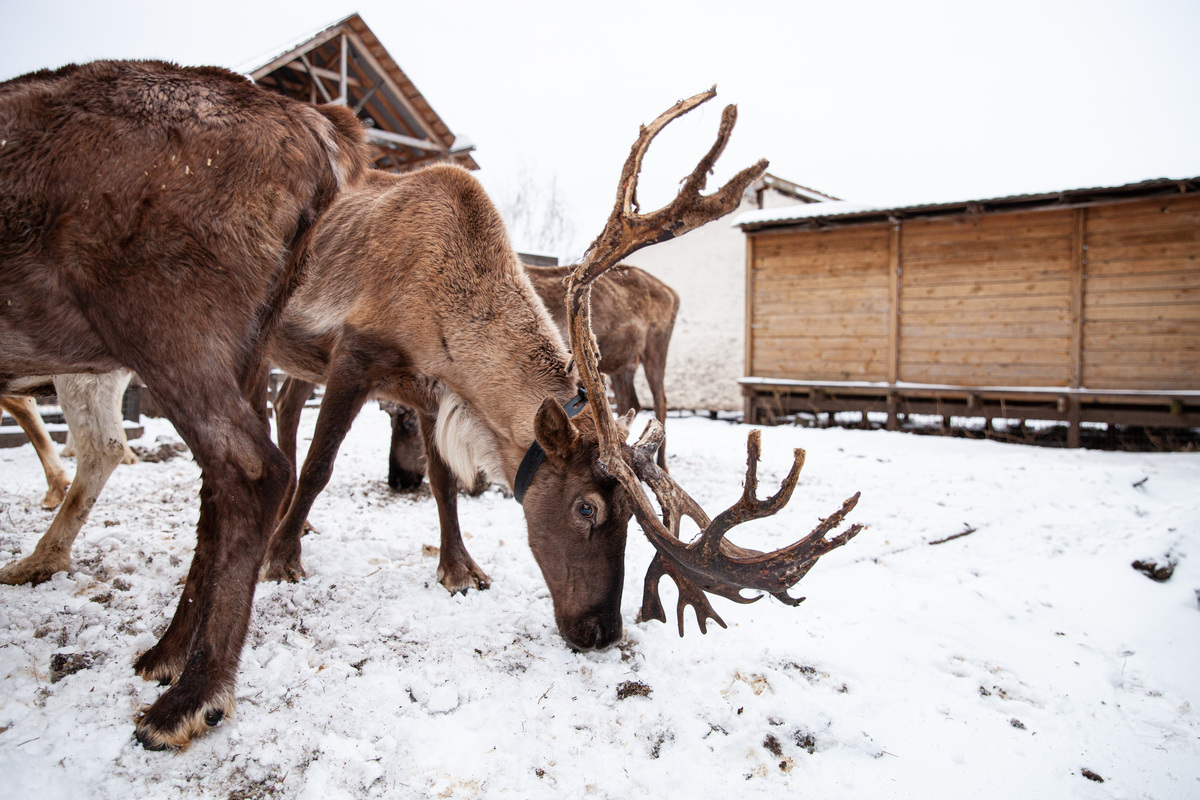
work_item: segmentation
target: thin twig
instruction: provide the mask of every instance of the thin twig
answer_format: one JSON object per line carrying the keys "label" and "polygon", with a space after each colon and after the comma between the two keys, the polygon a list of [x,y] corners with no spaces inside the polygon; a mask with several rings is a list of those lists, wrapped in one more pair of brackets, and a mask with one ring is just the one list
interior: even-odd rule
{"label": "thin twig", "polygon": [[948,542],[968,535],[975,532],[977,529],[968,525],[964,530],[956,534],[937,540],[929,542],[930,545],[936,545]]}

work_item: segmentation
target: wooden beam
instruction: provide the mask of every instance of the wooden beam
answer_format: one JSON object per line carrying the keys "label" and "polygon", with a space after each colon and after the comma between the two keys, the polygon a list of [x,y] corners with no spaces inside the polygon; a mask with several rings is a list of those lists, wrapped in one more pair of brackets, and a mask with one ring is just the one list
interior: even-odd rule
{"label": "wooden beam", "polygon": [[366,92],[353,109],[356,116],[358,115],[378,90],[385,83],[380,79],[372,88]]}
{"label": "wooden beam", "polygon": [[344,32],[340,38],[340,73],[338,77],[339,83],[339,104],[348,105],[348,39]]}
{"label": "wooden beam", "polygon": [[[753,361],[754,329],[753,330],[754,299],[755,245],[756,237],[751,234],[746,234],[745,282],[744,315],[744,375],[755,375]],[[743,420],[752,425],[755,421],[754,417],[755,407],[753,397],[748,395],[745,399],[744,406]]]}
{"label": "wooden beam", "polygon": [[427,139],[423,140],[374,128],[370,128],[365,131],[368,140],[382,145],[403,146],[418,149],[429,152],[446,152],[446,146],[435,141]]}
{"label": "wooden beam", "polygon": [[901,224],[898,220],[893,225],[889,239],[888,298],[888,314],[887,329],[888,341],[887,350],[888,356],[887,379],[891,384],[899,381],[900,346],[901,285],[902,281]]}
{"label": "wooden beam", "polygon": [[[422,128],[426,136],[433,138],[434,132],[428,128],[427,122],[411,103],[400,88],[392,79],[386,71],[353,30],[346,32],[359,55],[367,61],[373,71],[383,79],[398,101],[403,105],[413,118]],[[444,151],[446,147],[439,148]]]}
{"label": "wooden beam", "polygon": [[1082,366],[1084,303],[1084,284],[1086,268],[1086,247],[1085,242],[1086,220],[1086,209],[1081,208],[1074,211],[1070,282],[1070,343],[1069,348],[1070,380],[1069,387],[1080,388],[1082,379]]}
{"label": "wooden beam", "polygon": [[[299,71],[303,70],[332,81],[340,80],[340,76],[338,72],[323,67],[313,66],[310,62],[307,66],[300,58],[296,58],[295,60],[281,66],[290,68]],[[359,86],[363,85],[359,79],[353,76],[347,76],[347,84],[350,86]]]}
{"label": "wooden beam", "polygon": [[299,46],[282,54],[270,62],[254,70],[249,76],[256,81],[281,67],[285,66],[302,55],[306,54],[332,40],[342,32],[342,26],[337,26],[323,32]]}
{"label": "wooden beam", "polygon": [[306,55],[301,54],[298,58],[312,79],[314,85],[318,88],[326,103],[333,102],[332,97],[322,82],[319,76],[315,73],[313,68]]}

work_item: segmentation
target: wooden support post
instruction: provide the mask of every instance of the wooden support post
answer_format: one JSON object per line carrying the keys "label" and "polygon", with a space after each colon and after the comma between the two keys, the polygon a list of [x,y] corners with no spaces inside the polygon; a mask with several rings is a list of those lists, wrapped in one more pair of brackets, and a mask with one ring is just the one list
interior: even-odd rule
{"label": "wooden support post", "polygon": [[1081,440],[1081,405],[1078,397],[1073,396],[1068,399],[1068,425],[1067,446],[1071,448],[1080,448]]}
{"label": "wooden support post", "polygon": [[900,341],[901,289],[902,268],[901,259],[901,225],[899,221],[894,221],[889,240],[888,310],[887,381],[894,386],[899,379]]}
{"label": "wooden support post", "polygon": [[899,429],[899,421],[898,416],[899,400],[898,393],[894,392],[888,392],[886,400],[887,406],[887,422],[886,429],[890,431],[895,431]]}
{"label": "wooden support post", "polygon": [[1084,305],[1085,299],[1084,286],[1086,271],[1086,207],[1074,210],[1074,224],[1072,238],[1072,244],[1070,284],[1070,304],[1069,308],[1070,320],[1069,355],[1070,361],[1069,384],[1070,388],[1077,389],[1082,386],[1082,370]]}

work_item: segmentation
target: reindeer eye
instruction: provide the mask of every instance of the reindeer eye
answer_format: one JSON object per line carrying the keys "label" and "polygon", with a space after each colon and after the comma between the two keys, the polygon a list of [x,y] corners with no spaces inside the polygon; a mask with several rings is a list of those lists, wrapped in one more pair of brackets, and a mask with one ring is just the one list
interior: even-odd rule
{"label": "reindeer eye", "polygon": [[578,511],[581,516],[587,519],[592,519],[595,515],[596,511],[595,507],[588,503],[584,502],[578,507]]}

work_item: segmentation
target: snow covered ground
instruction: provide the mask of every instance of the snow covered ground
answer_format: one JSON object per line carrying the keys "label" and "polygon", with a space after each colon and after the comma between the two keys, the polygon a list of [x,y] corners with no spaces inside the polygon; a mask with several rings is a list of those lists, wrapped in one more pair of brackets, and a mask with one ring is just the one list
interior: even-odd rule
{"label": "snow covered ground", "polygon": [[[1200,454],[1073,451],[882,432],[777,428],[763,430],[762,489],[773,492],[795,446],[806,447],[809,459],[793,502],[778,517],[735,532],[735,542],[764,549],[796,539],[858,489],[864,496],[851,518],[870,527],[846,547],[825,557],[797,589],[810,598],[795,610],[770,599],[749,606],[713,601],[731,627],[700,636],[692,617],[682,640],[672,624],[633,624],[651,547],[631,528],[622,646],[601,653],[573,654],[556,635],[549,596],[527,546],[520,507],[496,491],[459,501],[468,547],[494,580],[490,591],[451,598],[434,580],[437,519],[430,497],[391,494],[385,485],[388,417],[370,405],[355,424],[310,519],[319,531],[303,540],[309,577],[299,585],[261,585],[241,666],[237,714],[181,753],[147,753],[132,740],[134,715],[163,690],[132,675],[131,662],[168,622],[192,553],[200,473],[190,458],[118,468],[75,547],[75,570],[38,587],[0,587],[0,795],[7,798],[655,797],[1186,798],[1200,795]],[[747,427],[699,418],[671,418],[668,428],[672,473],[711,513],[733,503],[740,491]],[[52,517],[37,506],[45,488],[31,447],[0,451],[0,561],[28,553]],[[1136,559],[1179,562],[1171,580],[1156,583],[1129,566]],[[149,420],[143,446],[175,432],[162,420]],[[674,611],[673,586],[663,581],[663,602]],[[303,434],[311,432],[316,412],[305,411]]]}

